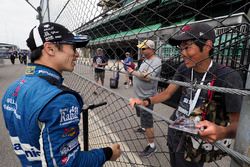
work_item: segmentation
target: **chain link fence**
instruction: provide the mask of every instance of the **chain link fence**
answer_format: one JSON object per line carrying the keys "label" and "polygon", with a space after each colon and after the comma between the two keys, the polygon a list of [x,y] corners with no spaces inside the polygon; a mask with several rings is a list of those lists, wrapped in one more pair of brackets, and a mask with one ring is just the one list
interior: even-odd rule
{"label": "chain link fence", "polygon": [[[165,120],[154,116],[154,124],[156,144],[159,149],[153,157],[143,159],[137,155],[147,143],[144,135],[138,135],[133,131],[140,125],[134,112],[129,108],[127,99],[116,93],[103,87],[102,88],[83,76],[92,72],[91,66],[93,57],[97,48],[103,48],[105,51],[105,55],[109,57],[109,66],[105,69],[112,71],[119,70],[123,75],[124,69],[119,60],[125,59],[125,52],[130,52],[135,62],[139,60],[142,56],[136,45],[145,39],[150,39],[156,42],[156,55],[162,59],[162,67],[161,78],[154,78],[159,80],[158,90],[161,91],[169,84],[168,80],[172,77],[180,63],[183,61],[179,49],[168,44],[168,39],[180,31],[186,25],[201,22],[207,23],[212,26],[216,33],[216,40],[214,44],[214,51],[213,60],[219,63],[231,67],[240,73],[245,83],[246,83],[250,59],[249,55],[250,51],[249,11],[250,3],[246,0],[226,0],[220,1],[210,0],[206,1],[188,0],[183,1],[177,0],[71,0],[63,0],[59,1],[45,0],[41,0],[40,5],[42,9],[43,21],[50,21],[57,22],[64,25],[75,33],[88,35],[91,40],[86,48],[79,50],[80,56],[76,70],[74,75],[65,74],[65,83],[82,94],[86,104],[102,101],[107,101],[108,105],[95,109],[90,112],[90,123],[89,127],[90,143],[90,148],[101,147],[116,142],[120,143],[124,149],[122,157],[116,162],[109,162],[106,166],[169,166],[169,153],[166,144],[167,124]],[[178,97],[177,93],[171,101],[164,102],[176,108]],[[224,162],[214,162],[207,165],[209,166],[220,166],[230,158],[228,156]],[[99,90],[98,96],[93,94],[95,89]]]}
{"label": "chain link fence", "polygon": [[[123,152],[121,157],[118,161],[114,162],[110,162],[105,165],[110,166],[169,166],[169,162],[168,151],[166,143],[166,123],[162,120],[155,118],[154,120],[154,124],[156,143],[159,150],[150,159],[148,158],[143,159],[138,156],[138,152],[142,151],[147,143],[144,134],[135,133],[135,131],[139,126],[139,120],[136,116],[134,111],[128,106],[128,101],[126,98],[119,95],[111,91],[97,85],[92,81],[80,76],[79,74],[65,74],[65,84],[67,84],[75,90],[79,92],[83,95],[84,101],[86,104],[99,103],[104,101],[107,102],[107,105],[97,108],[93,110],[89,111],[89,144],[90,148],[96,148],[101,147],[108,146],[113,143],[119,143],[121,146]],[[93,93],[97,89],[99,95],[94,95]],[[83,141],[82,137],[80,140]]]}
{"label": "chain link fence", "polygon": [[[84,76],[93,73],[91,68],[87,67],[84,65],[77,65],[76,72],[75,74],[68,73],[64,74],[64,83],[81,94],[86,104],[90,104],[103,102],[107,102],[107,105],[89,111],[89,149],[107,146],[113,143],[120,143],[123,152],[121,158],[114,162],[109,162],[104,165],[107,166],[170,166],[169,159],[169,151],[167,145],[167,132],[168,118],[165,118],[158,114],[154,114],[154,123],[155,143],[157,147],[157,152],[150,157],[140,157],[139,154],[147,144],[145,134],[136,133],[135,130],[140,127],[140,121],[135,112],[128,104],[128,99],[120,94],[99,85]],[[210,163],[204,166],[209,167],[228,166],[230,161],[230,157],[226,157],[219,161]],[[80,138],[81,144],[83,144],[83,133]],[[98,95],[94,95],[94,91],[98,91]],[[84,123],[80,122],[80,127],[82,127]]]}

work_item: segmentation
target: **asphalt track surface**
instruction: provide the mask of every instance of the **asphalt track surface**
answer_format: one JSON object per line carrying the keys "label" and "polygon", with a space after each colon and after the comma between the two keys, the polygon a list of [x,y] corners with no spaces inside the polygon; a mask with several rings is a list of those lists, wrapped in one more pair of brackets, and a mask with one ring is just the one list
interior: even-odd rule
{"label": "asphalt track surface", "polygon": [[[2,110],[1,109],[0,116],[0,167],[17,167],[21,166],[21,165],[18,159],[15,155],[11,145],[10,139],[7,131],[5,125],[3,118]],[[15,81],[18,77],[24,74],[24,72],[25,66],[21,64],[18,63],[16,58],[16,64],[12,65],[9,60],[4,60],[4,64],[0,64],[0,96],[1,100],[5,91],[11,82]]]}

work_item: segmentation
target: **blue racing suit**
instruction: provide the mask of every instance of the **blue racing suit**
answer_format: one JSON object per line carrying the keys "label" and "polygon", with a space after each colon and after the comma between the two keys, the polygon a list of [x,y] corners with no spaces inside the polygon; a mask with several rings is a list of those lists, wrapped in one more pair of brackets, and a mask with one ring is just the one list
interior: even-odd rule
{"label": "blue racing suit", "polygon": [[103,165],[106,160],[109,160],[112,155],[112,149],[108,147],[99,149],[95,149],[87,152],[80,151],[80,146],[78,140],[80,115],[83,104],[81,97],[74,91],[62,86],[63,79],[61,75],[53,69],[41,65],[31,64],[26,69],[26,74],[11,85],[7,90],[2,100],[2,109],[7,129],[8,129],[14,151],[21,161],[22,166],[74,166],[98,167]]}

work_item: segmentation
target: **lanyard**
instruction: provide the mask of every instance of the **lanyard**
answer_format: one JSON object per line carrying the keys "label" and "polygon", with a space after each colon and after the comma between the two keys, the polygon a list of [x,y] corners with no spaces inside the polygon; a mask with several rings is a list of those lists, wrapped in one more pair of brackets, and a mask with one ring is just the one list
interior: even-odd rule
{"label": "lanyard", "polygon": [[[201,89],[198,89],[195,94],[194,99],[192,99],[192,88],[191,90],[191,96],[189,102],[190,105],[188,115],[190,115],[190,114],[194,109],[197,103],[199,95],[200,95],[201,91]],[[211,60],[210,64],[207,70],[203,76],[201,81],[200,85],[203,85],[203,83],[205,80],[207,73],[212,66],[213,65],[213,61]],[[191,76],[191,83],[193,80],[193,69],[192,67]]]}

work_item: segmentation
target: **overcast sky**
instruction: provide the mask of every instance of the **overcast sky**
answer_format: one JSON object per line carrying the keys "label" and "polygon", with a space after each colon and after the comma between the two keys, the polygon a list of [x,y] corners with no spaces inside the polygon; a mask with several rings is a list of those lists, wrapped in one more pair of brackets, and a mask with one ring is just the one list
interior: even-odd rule
{"label": "overcast sky", "polygon": [[[36,20],[36,16],[37,14],[35,10],[24,0],[0,0],[0,22],[1,20],[0,27],[0,43],[8,43],[17,45],[21,48],[27,48],[26,44],[26,40],[30,31],[35,25],[39,24],[38,20]],[[35,0],[38,2],[30,1],[35,7],[39,6],[39,4],[40,0]]]}

